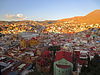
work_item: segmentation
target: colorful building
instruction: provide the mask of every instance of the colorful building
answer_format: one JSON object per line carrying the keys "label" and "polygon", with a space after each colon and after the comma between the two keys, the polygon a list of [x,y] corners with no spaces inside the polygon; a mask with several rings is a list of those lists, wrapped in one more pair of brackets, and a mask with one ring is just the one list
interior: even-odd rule
{"label": "colorful building", "polygon": [[24,48],[26,48],[28,43],[26,43],[27,41],[23,39],[21,39],[20,42],[20,46]]}
{"label": "colorful building", "polygon": [[21,33],[18,35],[21,37],[20,40],[20,46],[24,48],[30,47],[34,45],[38,45],[39,43],[38,39],[39,35],[37,34],[25,32]]}
{"label": "colorful building", "polygon": [[50,72],[51,66],[52,65],[51,62],[52,64],[51,56],[52,58],[51,53],[50,51],[45,51],[41,54],[40,58],[37,59],[36,66],[39,72],[47,73]]}
{"label": "colorful building", "polygon": [[57,54],[56,55],[54,63],[54,75],[71,75],[72,73],[73,68],[72,59],[72,53],[63,51],[59,51],[55,53]]}

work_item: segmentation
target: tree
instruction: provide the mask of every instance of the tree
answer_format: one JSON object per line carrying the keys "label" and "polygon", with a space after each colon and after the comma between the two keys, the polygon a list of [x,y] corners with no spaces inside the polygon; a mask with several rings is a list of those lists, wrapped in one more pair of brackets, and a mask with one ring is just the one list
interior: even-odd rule
{"label": "tree", "polygon": [[59,51],[60,50],[60,46],[52,46],[48,47],[48,50],[53,51],[53,55],[55,56],[56,51]]}

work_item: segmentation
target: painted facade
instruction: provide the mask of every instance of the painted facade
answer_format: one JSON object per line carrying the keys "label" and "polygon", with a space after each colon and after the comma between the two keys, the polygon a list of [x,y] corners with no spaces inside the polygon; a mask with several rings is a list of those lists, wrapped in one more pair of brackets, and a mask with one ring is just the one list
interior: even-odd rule
{"label": "painted facade", "polygon": [[[58,54],[56,53],[56,58],[54,63],[54,75],[72,75],[72,70],[73,70],[73,64],[71,63],[71,61],[69,61],[69,59],[67,60],[67,58],[73,59],[71,57],[68,56],[68,57],[66,56],[67,55],[67,52],[61,52],[61,53],[58,53]],[[60,58],[59,57],[60,56]],[[59,55],[60,54],[60,55]],[[59,56],[58,55],[59,55]]]}

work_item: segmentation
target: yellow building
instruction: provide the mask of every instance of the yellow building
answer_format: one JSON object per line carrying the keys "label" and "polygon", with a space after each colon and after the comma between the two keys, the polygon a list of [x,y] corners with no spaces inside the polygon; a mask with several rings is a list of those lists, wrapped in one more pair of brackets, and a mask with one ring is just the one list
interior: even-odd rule
{"label": "yellow building", "polygon": [[39,41],[35,39],[31,39],[30,41],[29,39],[29,45],[31,46],[40,44],[39,43]]}
{"label": "yellow building", "polygon": [[40,35],[36,34],[34,34],[30,32],[31,33],[27,32],[23,32],[25,33],[21,33],[20,38],[21,36],[20,41],[20,46],[24,48],[30,47],[36,45],[40,44],[39,43],[38,39],[35,38]]}
{"label": "yellow building", "polygon": [[21,39],[20,42],[20,46],[24,48],[30,47],[34,45],[38,45],[39,43],[39,41],[35,39],[25,40],[26,39]]}
{"label": "yellow building", "polygon": [[20,46],[24,48],[28,47],[27,46],[27,44],[26,40],[22,39],[20,41]]}

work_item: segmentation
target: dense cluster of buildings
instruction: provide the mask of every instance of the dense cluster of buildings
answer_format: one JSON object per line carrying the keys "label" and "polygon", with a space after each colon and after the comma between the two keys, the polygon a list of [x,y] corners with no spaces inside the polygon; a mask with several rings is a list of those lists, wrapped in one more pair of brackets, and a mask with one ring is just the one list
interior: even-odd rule
{"label": "dense cluster of buildings", "polygon": [[[1,32],[0,37],[0,65],[2,74],[5,75],[9,74],[10,75],[15,75],[19,74],[28,73],[32,72],[34,75],[34,72],[39,73],[45,75],[66,75],[66,74],[70,75],[76,73],[77,73],[77,75],[80,73],[81,75],[81,69],[83,64],[87,65],[89,61],[86,59],[90,58],[90,60],[92,60],[96,54],[100,55],[100,26],[99,24],[89,25],[88,27],[88,25],[84,23],[76,26],[75,24],[71,24],[67,22],[56,24],[58,23],[46,25],[46,29],[44,26],[36,25],[41,23],[39,23],[30,21],[31,24],[30,24],[26,22],[25,23],[19,22],[19,24],[15,22],[14,24],[10,24],[9,26],[5,25],[1,25],[1,28],[4,29],[0,31]],[[70,33],[74,33],[75,34],[70,34]],[[74,32],[76,31],[77,33]]]}
{"label": "dense cluster of buildings", "polygon": [[95,24],[80,23],[73,22],[75,21],[73,19],[70,23],[70,21],[55,21],[54,23],[52,20],[50,24],[49,21],[38,22],[32,21],[24,21],[12,22],[8,23],[10,22],[2,23],[0,21],[0,32],[4,34],[12,34],[10,33],[16,34],[22,32],[31,32],[42,33],[40,32],[46,33],[50,32],[51,33],[74,33],[86,30],[90,28],[95,28],[93,27],[98,28],[100,28],[100,24],[99,23]]}
{"label": "dense cluster of buildings", "polygon": [[88,24],[84,23],[80,24],[79,22],[79,24],[75,23],[63,22],[59,22],[61,23],[57,22],[59,23],[50,24],[45,27],[48,27],[44,30],[45,34],[47,32],[60,33],[74,33],[86,30],[90,28],[96,27],[94,28],[100,28],[100,24]]}
{"label": "dense cluster of buildings", "polygon": [[37,22],[33,21],[21,21],[15,22],[17,21],[13,22],[0,22],[0,32],[4,34],[17,34],[21,32],[35,32],[39,33],[39,32],[46,27],[42,26],[41,25],[41,24]]}

